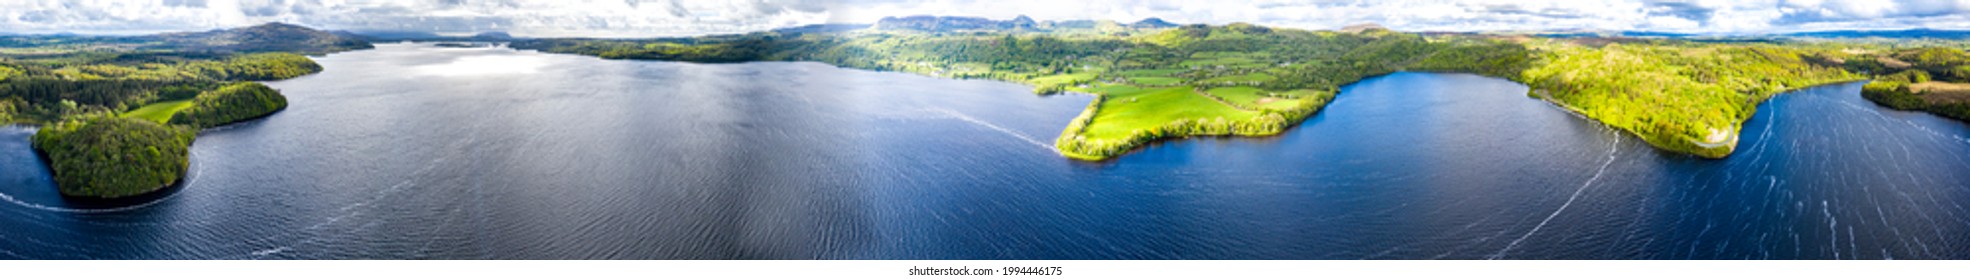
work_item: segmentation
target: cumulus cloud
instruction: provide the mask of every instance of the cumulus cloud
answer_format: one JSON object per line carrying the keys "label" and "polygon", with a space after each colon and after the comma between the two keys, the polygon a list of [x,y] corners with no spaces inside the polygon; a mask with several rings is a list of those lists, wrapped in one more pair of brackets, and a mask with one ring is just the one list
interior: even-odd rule
{"label": "cumulus cloud", "polygon": [[1781,1],[1777,7],[1783,15],[1777,22],[1787,23],[1863,22],[1880,20],[1913,19],[1953,16],[1970,13],[1970,1],[1934,0],[1857,1],[1838,1],[1807,0],[1803,1]]}
{"label": "cumulus cloud", "polygon": [[332,29],[414,31],[453,33],[500,31],[533,36],[655,36],[739,32],[828,21],[826,1],[780,0],[724,0],[718,1],[676,0],[23,0],[0,0],[0,31],[22,33],[38,32],[137,33],[216,29],[278,21]]}
{"label": "cumulus cloud", "polygon": [[1371,21],[1402,30],[1438,30],[1442,31],[1596,29],[1712,33],[1759,33],[1829,29],[1934,28],[1970,28],[1970,0],[1475,0],[1227,0],[1205,1],[1161,0],[552,0],[0,0],[0,32],[140,33],[212,29],[279,21],[332,29],[418,31],[449,33],[504,31],[523,36],[644,37],[743,32],[798,25],[835,22],[868,23],[884,17],[922,14],[974,16],[1004,19],[1024,14],[1040,20],[1103,19],[1129,22],[1153,16],[1180,23],[1215,23],[1247,22],[1286,27],[1324,29]]}

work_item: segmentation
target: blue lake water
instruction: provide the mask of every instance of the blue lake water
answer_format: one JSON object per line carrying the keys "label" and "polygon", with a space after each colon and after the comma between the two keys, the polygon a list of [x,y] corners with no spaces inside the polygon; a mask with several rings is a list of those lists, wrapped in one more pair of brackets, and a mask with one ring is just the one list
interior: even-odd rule
{"label": "blue lake water", "polygon": [[25,141],[32,129],[0,128],[0,258],[65,259],[1263,259],[1970,259],[1970,125],[1924,114],[1892,111],[1858,98],[1858,83],[1818,87],[1775,97],[1745,125],[1736,155],[1713,161],[1658,151],[1636,139],[1524,95],[1526,87],[1504,80],[1459,74],[1397,73],[1350,85],[1326,110],[1281,136],[1262,138],[1204,138],[1162,142],[1106,163],[1061,159],[1047,145],[1091,98],[1079,95],[1035,96],[1023,85],[843,69],[815,63],[699,64],[613,60],[497,49],[459,49],[400,44],[318,58],[326,72],[271,84],[290,97],[290,109],[261,120],[204,131],[193,147],[191,177],[179,191],[154,203],[122,209],[86,210],[63,202]]}

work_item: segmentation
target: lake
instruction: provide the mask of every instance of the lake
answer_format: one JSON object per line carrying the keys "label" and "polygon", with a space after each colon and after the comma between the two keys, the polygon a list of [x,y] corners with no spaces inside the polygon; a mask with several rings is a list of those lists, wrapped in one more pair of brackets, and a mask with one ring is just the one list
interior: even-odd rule
{"label": "lake", "polygon": [[1091,163],[1063,159],[1048,146],[1091,99],[1084,95],[1037,96],[1018,84],[844,69],[816,63],[700,64],[620,60],[497,49],[396,44],[317,58],[325,72],[268,84],[286,93],[291,107],[268,118],[204,131],[192,148],[192,171],[183,187],[154,203],[106,209],[64,203],[27,143],[29,127],[0,130],[0,258],[62,259],[1509,259],[1970,259],[1970,125],[1925,114],[1887,110],[1858,97],[1859,83],[1802,89],[1767,102],[1745,126],[1736,154],[1716,161],[1659,151],[1635,138],[1527,96],[1523,84],[1465,74],[1396,73],[1350,85],[1321,113],[1279,136],[1260,138],[1197,138],[1157,143],[1111,161]]}

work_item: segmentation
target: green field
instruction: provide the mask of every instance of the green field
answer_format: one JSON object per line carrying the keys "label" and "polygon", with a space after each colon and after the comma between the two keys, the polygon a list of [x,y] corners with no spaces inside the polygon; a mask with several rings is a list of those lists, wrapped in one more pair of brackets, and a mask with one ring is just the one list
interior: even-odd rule
{"label": "green field", "polygon": [[1251,74],[1224,76],[1203,80],[1203,83],[1212,85],[1221,84],[1251,85],[1257,83],[1271,82],[1277,79],[1275,76],[1264,73],[1249,73]]}
{"label": "green field", "polygon": [[1327,92],[1315,90],[1303,89],[1298,89],[1282,92],[1274,92],[1279,95],[1298,98],[1302,98],[1312,96],[1324,94],[1330,94]]}
{"label": "green field", "polygon": [[1215,88],[1210,89],[1208,93],[1247,108],[1260,109],[1272,109],[1283,110],[1292,108],[1302,101],[1294,98],[1294,95],[1272,92],[1256,88],[1242,87]]}
{"label": "green field", "polygon": [[1234,67],[1239,68],[1252,68],[1263,67],[1267,64],[1262,61],[1269,60],[1272,56],[1262,53],[1222,52],[1201,52],[1192,55],[1190,59],[1186,60],[1179,64],[1183,66],[1209,67],[1222,66],[1230,68]]}
{"label": "green field", "polygon": [[1165,77],[1144,76],[1136,77],[1133,76],[1125,78],[1130,82],[1136,84],[1147,86],[1171,86],[1179,84],[1184,80],[1179,78]]}
{"label": "green field", "polygon": [[[1110,158],[1157,139],[1207,135],[1272,135],[1319,111],[1342,87],[1369,77],[1401,71],[1458,72],[1484,75],[1524,83],[1540,98],[1631,133],[1657,147],[1716,159],[1734,151],[1739,126],[1755,112],[1757,104],[1778,93],[1809,86],[1867,78],[1853,73],[1885,73],[1910,63],[1873,63],[1885,54],[1899,61],[1930,61],[1911,65],[1940,76],[1970,76],[1970,66],[1955,62],[1960,50],[1937,49],[1868,54],[1896,47],[1776,42],[1710,42],[1669,39],[1614,40],[1512,36],[1419,34],[1373,29],[1354,31],[1298,30],[1236,23],[1218,26],[1191,25],[1169,28],[1124,28],[1110,33],[1086,30],[949,33],[890,32],[878,30],[823,36],[765,33],[749,35],[637,40],[557,39],[514,43],[514,48],[626,58],[713,62],[772,60],[816,61],[845,67],[1021,82],[1034,85],[1036,92],[1059,92],[1068,87],[1102,96],[1066,127],[1054,146],[1067,157],[1094,160]],[[645,44],[676,42],[652,54]]]}
{"label": "green field", "polygon": [[1038,77],[1025,81],[1029,84],[1035,86],[1035,93],[1047,93],[1064,91],[1071,87],[1081,84],[1092,82],[1097,77],[1097,73],[1087,72],[1086,73],[1064,74]]}
{"label": "green field", "polygon": [[1192,87],[1148,88],[1118,87],[1104,87],[1102,93],[1108,96],[1098,109],[1104,113],[1096,116],[1083,135],[1092,139],[1124,139],[1144,129],[1164,126],[1176,120],[1212,120],[1220,118],[1232,120],[1244,120],[1256,115],[1256,112],[1245,111],[1227,106],[1204,96],[1194,93]]}
{"label": "green field", "polygon": [[1121,76],[1133,77],[1144,76],[1169,76],[1190,70],[1185,69],[1138,69],[1135,70],[1120,71]]}
{"label": "green field", "polygon": [[119,117],[130,117],[148,120],[159,123],[168,123],[171,117],[177,112],[184,109],[189,108],[193,105],[192,99],[157,102],[120,114]]}
{"label": "green field", "polygon": [[0,122],[40,125],[31,139],[33,148],[41,153],[62,196],[88,199],[129,197],[156,191],[183,178],[188,162],[188,149],[199,129],[243,118],[259,117],[285,107],[284,96],[253,81],[279,80],[320,72],[323,67],[304,54],[321,54],[374,47],[363,40],[282,23],[272,23],[251,27],[206,31],[134,36],[32,36],[0,35]]}
{"label": "green field", "polygon": [[[1970,121],[1970,52],[1960,49],[1936,47],[1857,55],[1848,61],[1861,61],[1857,68],[1879,74],[1863,86],[1862,97],[1880,105],[1900,110],[1918,110],[1956,119]],[[1878,61],[1901,61],[1909,68],[1897,68]]]}

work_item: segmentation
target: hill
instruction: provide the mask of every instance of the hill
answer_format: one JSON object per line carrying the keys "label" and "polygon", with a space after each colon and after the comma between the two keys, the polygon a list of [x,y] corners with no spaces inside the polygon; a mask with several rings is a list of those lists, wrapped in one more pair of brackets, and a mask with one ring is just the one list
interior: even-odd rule
{"label": "hill", "polygon": [[[1469,72],[1527,83],[1533,96],[1631,133],[1660,148],[1711,158],[1725,157],[1736,148],[1736,135],[1759,103],[1782,91],[1861,78],[1822,59],[1839,48],[1786,46],[1760,42],[1717,42],[1685,39],[1619,37],[1625,33],[1585,30],[1546,34],[1590,34],[1594,36],[1541,36],[1478,34],[1416,34],[1389,30],[1375,25],[1358,25],[1339,31],[1310,31],[1242,23],[1145,28],[1172,25],[1157,18],[1124,25],[1103,21],[1046,22],[1025,29],[1022,18],[1000,21],[978,18],[915,16],[885,19],[876,30],[813,36],[787,36],[774,32],[644,40],[551,39],[512,44],[514,48],[593,55],[613,59],[651,59],[698,62],[813,61],[860,69],[909,72],[941,77],[993,79],[1030,84],[1037,93],[1072,91],[1093,94],[1098,98],[1064,129],[1054,146],[1066,157],[1093,160],[1110,158],[1157,139],[1223,135],[1256,136],[1276,134],[1317,112],[1345,85],[1370,77],[1400,71]],[[1091,29],[1066,28],[1062,25],[1095,26]]]}
{"label": "hill", "polygon": [[391,41],[389,42],[408,40],[422,40],[434,38],[441,38],[445,36],[430,32],[414,31],[375,30],[339,30],[330,32],[341,36],[362,39],[369,41]]}
{"label": "hill", "polygon": [[307,54],[322,54],[342,51],[374,48],[367,40],[290,24],[274,22],[249,27],[198,32],[168,33],[131,38],[140,41],[157,41],[169,48],[186,51],[231,52],[291,52]]}
{"label": "hill", "polygon": [[1916,29],[1890,30],[1840,30],[1805,32],[1785,33],[1780,35],[1786,37],[1836,38],[1923,38],[1946,39],[1963,39],[1970,38],[1970,30],[1944,30],[1920,28]]}
{"label": "hill", "polygon": [[[1122,31],[1130,29],[1141,30],[1152,30],[1179,27],[1180,25],[1168,22],[1158,18],[1148,18],[1134,23],[1124,24],[1108,21],[1078,20],[1056,21],[1037,21],[1029,17],[1022,15],[1006,20],[997,20],[975,17],[943,16],[932,16],[921,15],[904,17],[885,17],[868,28],[883,31],[913,31],[937,33],[988,32],[1008,32],[1012,31],[1041,33],[1084,29]],[[831,30],[842,31],[856,25],[833,25]],[[777,33],[788,29],[777,29]],[[810,29],[804,27],[793,30]]]}
{"label": "hill", "polygon": [[932,32],[948,32],[982,30],[1008,30],[1020,28],[1033,28],[1033,22],[1028,18],[1022,16],[1018,18],[1026,19],[1023,23],[1017,20],[1000,21],[977,17],[943,16],[937,16],[917,15],[919,16],[895,17],[885,17],[874,24],[874,28],[880,30],[910,30]]}
{"label": "hill", "polygon": [[1150,17],[1131,24],[1128,26],[1135,28],[1170,28],[1180,26],[1177,24],[1171,23],[1155,17]]}
{"label": "hill", "polygon": [[188,146],[192,143],[195,132],[185,127],[161,125],[155,122],[132,118],[99,117],[64,122],[44,127],[31,138],[36,151],[48,159],[61,193],[66,196],[89,198],[117,198],[139,195],[165,188],[181,179],[188,165]]}
{"label": "hill", "polygon": [[770,31],[777,33],[788,34],[823,33],[833,33],[867,29],[873,26],[868,24],[813,24],[807,25],[774,29]]}

